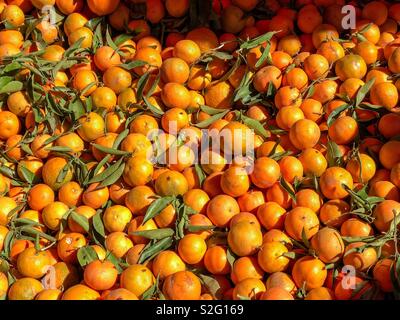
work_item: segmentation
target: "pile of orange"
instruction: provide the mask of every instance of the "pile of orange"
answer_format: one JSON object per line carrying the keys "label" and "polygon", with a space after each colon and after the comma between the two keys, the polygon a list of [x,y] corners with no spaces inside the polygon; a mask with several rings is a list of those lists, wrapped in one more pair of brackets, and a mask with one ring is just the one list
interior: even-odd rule
{"label": "pile of orange", "polygon": [[[378,1],[313,0],[206,0],[0,0],[0,300],[59,300],[215,299],[312,300],[391,299],[400,297],[399,226],[400,219],[400,123],[399,102],[400,78],[400,4]],[[219,148],[200,148],[204,137],[212,133],[222,135]],[[346,23],[352,19],[356,28],[346,29]],[[352,10],[342,14],[343,5],[350,5]]]}

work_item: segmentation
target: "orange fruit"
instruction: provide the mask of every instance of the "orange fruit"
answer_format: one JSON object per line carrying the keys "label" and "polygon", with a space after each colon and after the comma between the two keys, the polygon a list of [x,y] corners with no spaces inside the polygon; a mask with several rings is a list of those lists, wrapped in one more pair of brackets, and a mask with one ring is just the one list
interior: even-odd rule
{"label": "orange fruit", "polygon": [[130,238],[134,244],[146,244],[150,241],[148,239],[144,237],[139,235],[135,235],[135,232],[142,231],[150,230],[154,230],[157,229],[157,225],[155,223],[153,219],[150,219],[144,223],[143,224],[144,218],[143,216],[138,216],[131,220],[128,226],[128,230],[127,231],[130,237]]}
{"label": "orange fruit", "polygon": [[398,92],[396,86],[391,83],[383,82],[377,84],[372,87],[370,93],[370,97],[371,103],[385,107],[389,111],[394,108],[397,104],[398,100]]}
{"label": "orange fruit", "polygon": [[123,176],[124,181],[129,185],[133,187],[138,186],[145,185],[151,180],[153,172],[153,168],[152,164],[145,156],[141,155],[137,155],[129,158],[124,169]]}
{"label": "orange fruit", "polygon": [[305,286],[306,290],[311,290],[320,287],[322,287],[327,276],[327,271],[324,264],[321,260],[310,256],[304,256],[295,262],[292,271],[292,276],[294,281],[299,288]]}
{"label": "orange fruit", "polygon": [[201,285],[200,281],[196,275],[189,271],[179,271],[167,277],[164,282],[162,289],[163,294],[165,295],[167,299],[176,300],[197,300],[200,298],[201,290]]}
{"label": "orange fruit", "polygon": [[318,287],[320,288],[315,288],[309,291],[306,296],[305,299],[306,300],[335,300],[334,294],[331,289],[324,287]]}
{"label": "orange fruit", "polygon": [[108,250],[112,252],[117,258],[122,258],[127,253],[129,249],[133,247],[133,243],[132,242],[126,234],[122,232],[114,232],[112,233],[111,233],[106,237],[105,246]]}
{"label": "orange fruit", "polygon": [[118,272],[115,266],[111,262],[107,261],[94,260],[87,265],[84,270],[84,280],[87,285],[96,291],[100,291],[107,290],[113,287],[116,281],[118,276]]}
{"label": "orange fruit", "polygon": [[328,227],[324,227],[317,232],[311,239],[311,245],[319,259],[325,263],[333,263],[341,259],[342,255],[344,251],[344,244],[340,234],[334,229]]}
{"label": "orange fruit", "polygon": [[385,200],[381,202],[374,208],[373,215],[375,217],[374,222],[374,224],[379,231],[384,232],[388,231],[391,223],[394,218],[395,213],[393,211],[399,212],[400,204],[399,202],[391,200]]}
{"label": "orange fruit", "polygon": [[259,265],[255,257],[241,257],[236,259],[233,265],[231,275],[232,281],[236,284],[248,278],[262,279],[264,272]]}
{"label": "orange fruit", "polygon": [[258,72],[254,75],[253,82],[254,87],[258,92],[263,93],[267,92],[269,90],[270,86],[272,86],[276,89],[277,89],[281,86],[282,80],[282,74],[280,70],[276,67],[274,66],[266,66],[257,71]]}
{"label": "orange fruit", "polygon": [[60,239],[57,244],[57,252],[60,259],[65,262],[71,264],[76,264],[78,260],[77,255],[78,250],[83,247],[86,246],[87,242],[86,238],[81,234],[72,232],[67,234]]}
{"label": "orange fruit", "polygon": [[375,161],[368,155],[363,153],[359,155],[359,159],[352,159],[348,162],[346,166],[346,170],[352,175],[354,182],[362,182],[364,183],[369,181],[375,174],[376,170],[376,166]]}
{"label": "orange fruit", "polygon": [[43,286],[41,282],[33,278],[25,277],[26,278],[17,279],[10,287],[8,293],[8,300],[34,300],[35,296],[43,290]]}
{"label": "orange fruit", "polygon": [[155,182],[155,190],[157,194],[161,196],[178,195],[182,195],[187,192],[188,188],[187,180],[184,175],[176,171],[168,170],[160,175]]}
{"label": "orange fruit", "polygon": [[297,149],[302,150],[309,148],[313,148],[318,142],[321,134],[318,125],[314,122],[310,120],[306,119],[301,119],[296,122],[293,125],[290,129],[289,133],[290,141]]}
{"label": "orange fruit", "polygon": [[389,259],[385,259],[379,260],[375,265],[373,269],[373,276],[374,278],[377,282],[380,288],[385,292],[392,292],[393,290],[393,285],[391,281],[391,270],[393,263],[393,259]]}
{"label": "orange fruit", "polygon": [[95,209],[97,209],[101,207],[108,201],[109,197],[109,191],[107,187],[99,187],[99,183],[96,183],[89,185],[89,187],[84,191],[82,196],[82,200],[84,204]]}
{"label": "orange fruit", "polygon": [[347,79],[352,78],[362,79],[366,75],[367,69],[366,63],[362,57],[358,55],[354,54],[349,54],[336,61],[335,68],[335,72],[342,82]]}
{"label": "orange fruit", "polygon": [[250,182],[249,178],[245,169],[238,166],[232,166],[225,171],[223,173],[221,177],[221,182],[220,182],[222,190],[227,194],[233,197],[238,197],[246,193],[250,186]]}
{"label": "orange fruit", "polygon": [[367,247],[362,249],[362,251],[354,251],[355,247],[356,248],[362,247],[367,244],[363,242],[353,242],[346,246],[345,252],[343,258],[343,262],[347,265],[355,266],[353,267],[359,271],[365,271],[376,263],[377,259],[377,253],[375,248],[371,247]]}
{"label": "orange fruit", "polygon": [[320,186],[321,190],[325,197],[329,199],[340,199],[345,198],[349,193],[344,189],[343,184],[347,186],[348,188],[353,189],[353,179],[350,173],[346,170],[340,167],[330,167],[321,175],[320,180]]}
{"label": "orange fruit", "polygon": [[73,286],[72,286],[65,291],[64,292],[61,299],[64,300],[97,300],[100,298],[100,294],[98,292],[83,284],[77,284]]}
{"label": "orange fruit", "polygon": [[104,72],[103,77],[103,81],[106,87],[107,87],[113,90],[116,94],[120,94],[123,90],[129,87],[132,83],[132,77],[130,73],[126,70],[120,67],[116,66],[111,66]]}
{"label": "orange fruit", "polygon": [[398,159],[400,156],[398,153],[398,148],[399,144],[397,140],[393,140],[386,142],[382,147],[379,152],[379,158],[381,165],[387,169],[391,169],[399,162]]}
{"label": "orange fruit", "polygon": [[207,246],[204,240],[201,236],[194,234],[188,234],[181,239],[178,244],[178,251],[179,255],[182,259],[184,261],[189,264],[196,264],[200,262],[203,258],[207,250]]}
{"label": "orange fruit", "polygon": [[264,291],[266,291],[265,285],[263,283],[260,279],[248,278],[237,283],[232,293],[234,301],[235,300],[240,300],[242,296],[248,298],[252,300],[256,300],[260,298]]}
{"label": "orange fruit", "polygon": [[285,270],[288,266],[290,260],[285,255],[288,251],[287,247],[283,244],[279,242],[267,242],[263,244],[258,253],[258,262],[260,266],[265,272],[269,273],[280,272]]}
{"label": "orange fruit", "polygon": [[88,5],[91,11],[95,13],[96,15],[101,16],[107,15],[112,13],[118,6],[119,4],[119,0],[115,1],[107,0],[108,1],[92,0],[88,0]]}
{"label": "orange fruit", "polygon": [[254,254],[257,250],[262,244],[262,234],[259,226],[252,222],[245,221],[241,221],[231,226],[231,227],[228,233],[228,243],[230,248],[236,255],[241,256],[246,256]]}
{"label": "orange fruit", "polygon": [[268,289],[261,295],[260,300],[294,300],[293,296],[285,290],[281,288],[277,287],[272,288]]}
{"label": "orange fruit", "polygon": [[47,252],[43,251],[37,251],[35,248],[31,247],[27,248],[18,255],[17,262],[17,267],[22,276],[31,278],[38,279],[44,276],[47,272],[47,268],[50,264],[49,256],[48,256]]}
{"label": "orange fruit", "polygon": [[340,232],[342,236],[351,237],[365,237],[373,234],[374,232],[370,225],[366,222],[358,218],[351,218],[345,221],[344,221],[342,225],[341,224]]}
{"label": "orange fruit", "polygon": [[[189,67],[187,63],[181,58],[174,57],[164,60],[162,65],[160,69],[161,73],[161,78],[165,83],[172,82],[183,84],[188,80],[189,76]],[[186,41],[188,40],[183,40]]]}
{"label": "orange fruit", "polygon": [[1,140],[5,140],[19,133],[20,129],[21,129],[20,125],[20,121],[17,116],[13,113],[9,111],[0,111],[0,138]]}
{"label": "orange fruit", "polygon": [[318,79],[325,78],[329,70],[329,63],[327,59],[323,56],[319,54],[311,54],[311,55],[307,57],[304,61],[304,70],[306,73],[309,79],[314,80]]}
{"label": "orange fruit", "polygon": [[179,256],[173,251],[169,250],[166,250],[159,253],[155,258],[153,262],[152,267],[153,274],[163,280],[167,277],[180,271],[185,271],[186,267],[185,264]]}

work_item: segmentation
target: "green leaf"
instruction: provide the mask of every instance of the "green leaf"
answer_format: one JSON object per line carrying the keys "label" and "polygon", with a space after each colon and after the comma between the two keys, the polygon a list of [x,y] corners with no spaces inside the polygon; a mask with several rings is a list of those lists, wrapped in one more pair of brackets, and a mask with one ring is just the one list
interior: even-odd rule
{"label": "green leaf", "polygon": [[111,176],[120,169],[120,168],[123,163],[123,158],[120,158],[119,160],[102,172],[98,174],[88,181],[88,184],[90,184],[98,182],[102,182],[106,179]]}
{"label": "green leaf", "polygon": [[67,163],[58,174],[56,179],[56,183],[60,184],[61,183],[64,181],[67,174],[70,170],[70,165],[71,164]]}
{"label": "green leaf", "polygon": [[214,108],[204,105],[199,106],[200,110],[210,115],[213,115],[222,113],[226,111],[226,109],[222,109]]}
{"label": "green leaf", "polygon": [[18,92],[16,91],[21,91],[23,88],[23,83],[19,81],[11,81],[4,86],[0,88],[0,94]]}
{"label": "green leaf", "polygon": [[150,204],[147,210],[143,220],[143,224],[155,217],[163,210],[169,205],[172,203],[175,198],[174,196],[168,196],[157,199]]}
{"label": "green leaf", "polygon": [[84,267],[93,261],[95,261],[99,260],[99,258],[95,250],[90,246],[86,246],[81,248],[80,248],[77,253],[77,258],[79,263],[81,267]]}
{"label": "green leaf", "polygon": [[15,234],[14,231],[9,231],[6,235],[4,239],[3,247],[3,251],[4,251],[6,257],[9,257],[11,250],[11,248],[13,244],[15,238]]}
{"label": "green leaf", "polygon": [[282,152],[274,153],[268,156],[270,158],[276,161],[278,161],[287,156],[289,156],[293,154],[293,152],[291,151],[286,151]]}
{"label": "green leaf", "polygon": [[102,23],[99,23],[96,27],[93,34],[93,47],[95,50],[103,46],[104,46],[104,42],[102,34]]}
{"label": "green leaf", "polygon": [[261,122],[255,119],[242,115],[241,118],[242,122],[247,126],[255,131],[256,133],[264,138],[268,138],[271,136],[270,134],[264,127],[261,123]]}
{"label": "green leaf", "polygon": [[8,167],[3,165],[4,166],[0,166],[0,173],[11,179],[15,178],[15,173],[12,169]]}
{"label": "green leaf", "polygon": [[287,258],[291,259],[295,259],[296,257],[296,253],[294,252],[286,252],[282,255],[285,256]]}
{"label": "green leaf", "polygon": [[357,32],[361,34],[362,34],[366,32],[371,28],[372,24],[373,23],[368,23],[367,25],[363,27],[360,31]]}
{"label": "green leaf", "polygon": [[145,300],[149,300],[153,298],[157,291],[157,287],[156,284],[154,284],[148,288],[142,295],[142,299]]}
{"label": "green leaf", "polygon": [[312,85],[310,85],[307,91],[307,93],[304,98],[305,99],[307,99],[313,96],[315,92],[315,87],[313,83]]}
{"label": "green leaf", "polygon": [[123,270],[120,264],[121,261],[111,252],[108,252],[106,258],[106,260],[110,261],[116,268],[119,274],[121,274]]}
{"label": "green leaf", "polygon": [[3,76],[1,77],[0,78],[0,86],[1,88],[5,86],[12,81],[13,81],[14,78],[10,76]]}
{"label": "green leaf", "polygon": [[226,110],[222,112],[214,115],[209,118],[204,120],[200,122],[195,124],[195,126],[202,129],[207,128],[213,123],[218,120],[223,118],[230,110]]}
{"label": "green leaf", "polygon": [[209,275],[201,274],[197,274],[197,275],[202,283],[207,289],[208,292],[216,299],[222,299],[223,297],[223,289],[218,281],[213,277]]}
{"label": "green leaf", "polygon": [[20,170],[21,168],[21,173],[23,177],[24,180],[30,184],[34,184],[33,183],[35,179],[35,174],[33,173],[22,164],[21,163]]}
{"label": "green leaf", "polygon": [[153,82],[150,88],[146,94],[146,98],[147,97],[153,96],[152,95],[157,87],[159,83],[160,79],[160,73],[159,73]]}
{"label": "green leaf", "polygon": [[145,72],[139,79],[137,83],[137,101],[141,101],[143,96],[143,92],[145,87],[146,86],[148,81],[150,77],[150,73],[149,72]]}
{"label": "green leaf", "polygon": [[251,95],[250,85],[251,83],[250,71],[247,71],[242,78],[240,83],[239,85],[235,90],[233,97],[233,102],[236,102],[242,99]]}
{"label": "green leaf", "polygon": [[52,242],[56,242],[57,240],[57,239],[45,233],[40,231],[35,228],[28,226],[22,226],[24,227],[20,227],[19,231],[22,233],[26,232],[27,233],[33,236],[36,236],[37,234],[42,238],[46,239]]}
{"label": "green leaf", "polygon": [[356,96],[355,103],[355,107],[359,106],[360,104],[364,99],[372,87],[375,81],[375,78],[372,78],[359,89]]}
{"label": "green leaf", "polygon": [[22,150],[26,153],[30,155],[33,155],[33,153],[28,143],[21,143],[20,146]]}
{"label": "green leaf", "polygon": [[345,103],[339,107],[333,110],[328,117],[327,122],[328,127],[330,127],[332,123],[336,120],[341,113],[351,107],[349,105]]}
{"label": "green leaf", "polygon": [[268,58],[269,57],[271,44],[268,42],[267,46],[265,48],[261,47],[262,49],[262,54],[260,58],[258,60],[255,65],[256,68],[259,68]]}
{"label": "green leaf", "polygon": [[235,254],[234,254],[230,248],[228,248],[227,251],[227,260],[231,267],[232,269],[234,264],[234,263],[237,258]]}
{"label": "green leaf", "polygon": [[148,64],[148,62],[141,60],[133,60],[133,61],[123,64],[122,64],[118,66],[127,70],[131,70],[138,67],[144,66]]}
{"label": "green leaf", "polygon": [[207,177],[202,168],[199,164],[195,164],[194,168],[199,180],[199,183],[200,187],[202,186],[204,181],[206,178]]}
{"label": "green leaf", "polygon": [[88,219],[84,216],[74,211],[73,210],[70,214],[71,219],[73,220],[79,225],[87,232],[88,232],[90,227],[89,228],[89,223]]}
{"label": "green leaf", "polygon": [[104,153],[108,154],[117,155],[122,155],[122,156],[131,154],[131,152],[119,150],[118,149],[106,147],[95,143],[93,143],[92,146]]}
{"label": "green leaf", "polygon": [[105,228],[102,220],[102,216],[101,214],[102,210],[100,208],[93,217],[92,220],[93,227],[95,231],[101,235],[103,237],[105,237]]}
{"label": "green leaf", "polygon": [[23,225],[27,225],[39,227],[44,227],[44,225],[35,221],[29,219],[23,218],[18,218],[14,220],[13,221],[14,225],[19,226]]}
{"label": "green leaf", "polygon": [[333,141],[328,141],[327,146],[327,155],[326,157],[328,162],[328,166],[331,167],[335,166],[339,166],[341,165],[343,161],[341,152],[338,145]]}
{"label": "green leaf", "polygon": [[117,45],[116,45],[112,39],[109,26],[107,24],[106,31],[106,41],[107,45],[113,49],[115,51],[119,50],[118,49]]}
{"label": "green leaf", "polygon": [[75,99],[71,101],[68,105],[68,110],[72,111],[73,115],[73,119],[76,120],[78,119],[85,114],[86,111],[83,103],[78,96]]}
{"label": "green leaf", "polygon": [[139,258],[138,263],[141,264],[146,261],[149,260],[154,257],[160,252],[166,250],[171,247],[172,243],[173,245],[173,240],[172,236],[170,237],[164,238],[160,240],[150,243],[150,245],[145,247],[141,253]]}
{"label": "green leaf", "polygon": [[43,148],[48,151],[58,152],[63,153],[71,152],[73,151],[70,147],[64,146],[50,146]]}
{"label": "green leaf", "polygon": [[203,231],[212,230],[217,227],[216,226],[210,225],[204,226],[206,225],[190,225],[190,224],[186,226],[186,230],[188,230],[190,232],[196,232]]}
{"label": "green leaf", "polygon": [[93,18],[88,21],[85,25],[87,27],[93,31],[97,26],[99,24],[103,21],[104,17],[95,17],[97,18]]}
{"label": "green leaf", "polygon": [[170,237],[175,233],[173,229],[169,228],[163,228],[159,229],[147,230],[141,231],[137,231],[131,232],[128,234],[136,236],[140,236],[144,237],[148,239],[153,239],[158,240]]}
{"label": "green leaf", "polygon": [[80,91],[81,96],[82,95],[85,95],[90,89],[98,85],[97,84],[96,82],[95,82],[93,82],[89,84],[84,88]]}
{"label": "green leaf", "polygon": [[126,165],[123,161],[117,169],[100,183],[99,187],[104,187],[109,186],[117,182],[122,175],[124,171]]}
{"label": "green leaf", "polygon": [[[5,66],[5,68],[3,70],[4,73],[7,73],[21,69],[22,67],[21,63],[20,63],[16,61],[14,62],[13,62]],[[0,88],[1,87],[5,84],[0,84]]]}
{"label": "green leaf", "polygon": [[301,235],[302,239],[302,240],[304,244],[307,248],[310,248],[310,243],[307,237],[306,232],[304,227],[303,227]]}
{"label": "green leaf", "polygon": [[115,140],[113,144],[112,149],[118,149],[119,146],[123,140],[127,137],[129,133],[129,129],[125,129],[125,130],[121,132]]}
{"label": "green leaf", "polygon": [[35,249],[38,251],[40,251],[40,238],[38,234],[36,234],[34,245]]}
{"label": "green leaf", "polygon": [[240,45],[240,49],[250,49],[258,46],[272,39],[273,35],[277,33],[276,31],[271,31],[273,32],[269,32],[250,40],[245,42]]}
{"label": "green leaf", "polygon": [[156,107],[152,104],[151,104],[147,98],[143,96],[142,98],[145,104],[150,111],[155,117],[160,118],[164,113],[164,112]]}
{"label": "green leaf", "polygon": [[279,182],[281,186],[288,194],[293,201],[296,201],[296,196],[294,191],[286,181],[282,176]]}
{"label": "green leaf", "polygon": [[115,45],[119,46],[126,41],[132,39],[133,37],[133,35],[129,34],[121,34],[117,36],[114,40]]}

